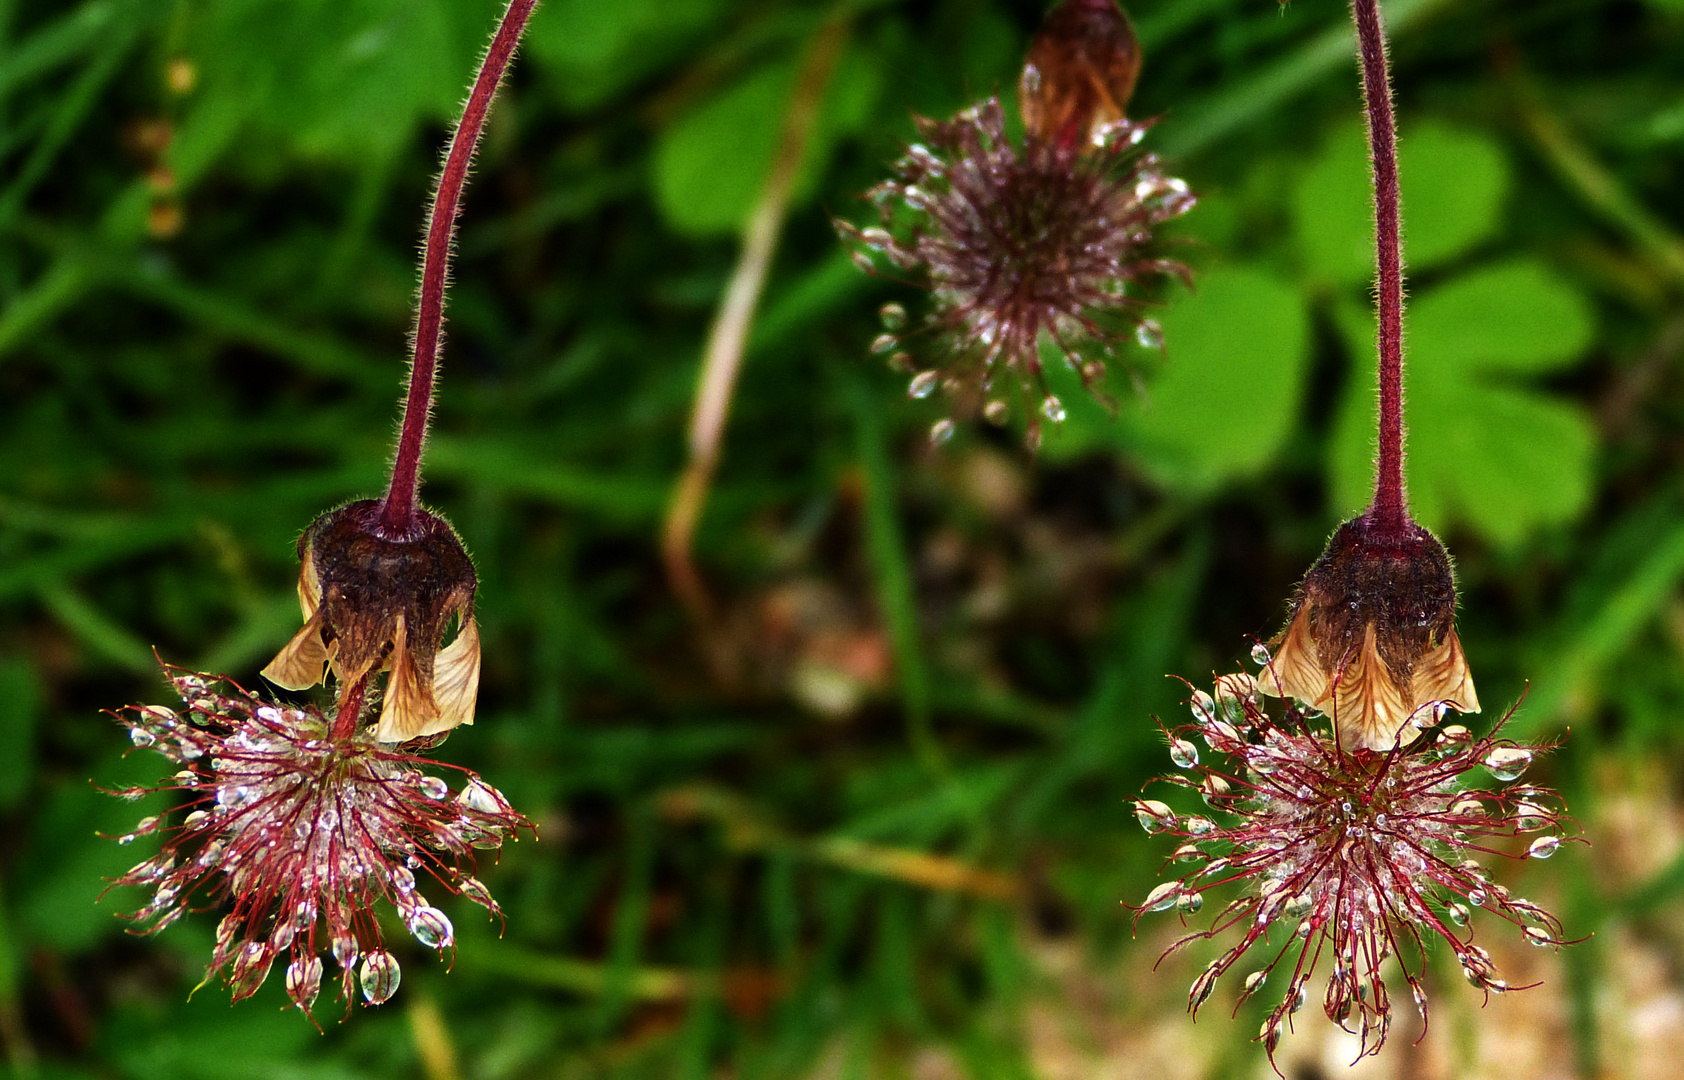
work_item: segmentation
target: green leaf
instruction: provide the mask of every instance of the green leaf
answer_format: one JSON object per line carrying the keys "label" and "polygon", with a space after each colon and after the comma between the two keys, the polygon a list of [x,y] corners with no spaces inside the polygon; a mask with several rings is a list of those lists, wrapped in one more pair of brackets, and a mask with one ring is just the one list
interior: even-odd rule
{"label": "green leaf", "polygon": [[403,0],[230,0],[222,4],[200,6],[189,26],[191,53],[203,71],[202,107],[216,108],[227,100],[242,100],[253,123],[264,129],[282,134],[307,155],[359,160],[370,148],[403,145],[421,120],[447,121],[456,111],[502,6],[494,0],[461,0],[448,4],[421,4]]}
{"label": "green leaf", "polygon": [[[1510,183],[1508,163],[1500,146],[1484,133],[1434,120],[1403,126],[1398,148],[1406,266],[1415,272],[1460,258],[1497,232]],[[1294,217],[1300,251],[1311,274],[1333,286],[1369,281],[1374,273],[1373,213],[1367,139],[1364,129],[1348,125],[1333,135],[1303,177],[1294,196]]]}
{"label": "green leaf", "polygon": [[[1406,327],[1407,477],[1414,515],[1430,528],[1441,529],[1457,521],[1500,545],[1514,545],[1537,527],[1573,520],[1590,501],[1596,443],[1594,429],[1580,408],[1513,383],[1508,376],[1554,371],[1576,362],[1595,337],[1589,302],[1539,262],[1524,260],[1478,270],[1420,295]],[[1332,444],[1333,490],[1341,512],[1354,514],[1369,502],[1376,410],[1374,319],[1351,301],[1338,308],[1340,326],[1353,355],[1363,357],[1369,373],[1351,381],[1336,418]]]}
{"label": "green leaf", "polygon": [[[654,182],[658,205],[673,228],[695,235],[726,233],[742,228],[765,186],[797,75],[797,61],[789,59],[766,64],[670,123],[658,136],[654,157]],[[882,76],[876,65],[862,52],[850,49],[840,60],[827,88],[824,104],[808,142],[792,200],[797,205],[811,196],[838,138],[860,130],[869,118]]]}
{"label": "green leaf", "polygon": [[532,59],[547,75],[557,97],[566,108],[583,111],[605,102],[670,61],[699,32],[709,27],[727,8],[726,0],[623,0],[609,5],[595,0],[552,0],[539,6],[526,32],[526,48]]}
{"label": "green leaf", "polygon": [[1066,423],[1048,427],[1044,446],[1049,458],[1067,457],[1108,444],[1136,454],[1151,473],[1166,485],[1206,491],[1228,480],[1260,471],[1274,458],[1296,421],[1309,357],[1309,328],[1303,302],[1295,289],[1260,268],[1230,267],[1213,270],[1199,279],[1196,291],[1181,294],[1160,317],[1166,345],[1162,369],[1149,383],[1144,398],[1124,388],[1115,420],[1093,402],[1060,360],[1047,363],[1049,383],[1068,409]]}

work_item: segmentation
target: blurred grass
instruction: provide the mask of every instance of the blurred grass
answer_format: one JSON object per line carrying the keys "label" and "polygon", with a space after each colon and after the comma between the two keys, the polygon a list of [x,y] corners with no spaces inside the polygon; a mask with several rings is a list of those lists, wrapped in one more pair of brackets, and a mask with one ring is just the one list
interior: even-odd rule
{"label": "blurred grass", "polygon": [[[1337,416],[1365,385],[1347,330],[1363,286],[1324,273],[1296,208],[1358,109],[1342,3],[1145,0],[1133,7],[1148,56],[1134,111],[1204,202],[1175,233],[1176,255],[1293,298],[1313,327],[1264,399],[1290,403],[1290,434],[1176,476],[1147,435],[1157,360],[1140,356],[1141,405],[1067,454],[1026,455],[1012,434],[969,424],[939,453],[925,445],[938,411],[865,356],[884,300],[924,310],[913,290],[856,273],[826,215],[864,220],[863,193],[914,135],[909,112],[942,117],[985,93],[1010,91],[1039,0],[910,0],[851,4],[854,46],[824,114],[825,150],[792,210],[754,329],[697,555],[723,612],[715,631],[743,678],[720,685],[661,575],[655,532],[676,471],[703,339],[737,253],[730,229],[700,235],[659,199],[662,139],[735,89],[767,83],[824,13],[793,0],[550,0],[494,116],[466,209],[426,497],[459,527],[479,565],[486,663],[479,721],[440,752],[483,771],[542,826],[484,874],[509,915],[505,933],[455,910],[463,942],[453,971],[406,952],[399,999],[316,1034],[271,989],[237,1010],[197,983],[215,913],[136,941],[94,896],[128,854],[93,835],[134,815],[86,784],[140,782],[153,768],[98,711],[161,694],[150,651],[224,670],[246,683],[295,626],[293,541],[318,512],[377,489],[390,446],[423,204],[451,108],[496,6],[486,1],[0,0],[0,1042],[15,1073],[55,1077],[472,1077],[1256,1075],[1255,1019],[1190,1025],[1150,940],[1134,944],[1119,900],[1139,900],[1164,857],[1135,827],[1128,801],[1164,764],[1155,726],[1186,694],[1168,675],[1228,670],[1277,628],[1288,592],[1334,523]],[[1580,507],[1491,447],[1442,512],[1463,585],[1463,634],[1490,716],[1531,688],[1510,732],[1571,738],[1539,771],[1568,792],[1591,840],[1523,879],[1594,941],[1567,951],[1562,1013],[1527,1030],[1587,1076],[1642,1076],[1619,1000],[1637,954],[1684,967],[1678,703],[1684,699],[1684,514],[1676,490],[1684,411],[1676,256],[1684,148],[1677,124],[1684,11],[1634,0],[1400,0],[1390,5],[1402,132],[1434,124],[1506,161],[1519,182],[1417,277],[1421,296],[1514,262],[1545,267],[1595,316],[1591,345],[1544,372],[1489,326],[1478,328],[1508,367],[1474,356],[1454,432],[1497,430],[1488,411],[1514,394],[1577,418],[1593,444]],[[1251,387],[1250,340],[1184,360],[1182,380]],[[754,164],[723,131],[700,172],[754,190]],[[1220,412],[1175,429],[1177,454],[1226,444]],[[1099,1033],[1072,1050],[1047,1017]],[[1513,505],[1516,527],[1492,529],[1489,507]]]}

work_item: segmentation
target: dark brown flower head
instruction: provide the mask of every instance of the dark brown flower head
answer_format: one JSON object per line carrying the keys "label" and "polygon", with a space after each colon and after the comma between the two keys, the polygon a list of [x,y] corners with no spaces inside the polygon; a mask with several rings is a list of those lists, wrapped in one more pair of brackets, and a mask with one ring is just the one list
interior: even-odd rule
{"label": "dark brown flower head", "polygon": [[[442,735],[473,720],[480,666],[480,643],[472,612],[478,578],[458,536],[441,517],[417,510],[410,535],[396,540],[383,535],[378,525],[381,502],[364,499],[327,513],[307,527],[298,544],[301,566],[298,593],[306,624],[263,671],[264,678],[287,689],[301,690],[322,681],[328,668],[343,687],[390,666],[391,672],[374,737],[385,742],[399,742]],[[453,620],[459,629],[450,645],[443,648],[443,636]]]}
{"label": "dark brown flower head", "polygon": [[[1218,679],[1215,696],[1196,690],[1191,703],[1194,723],[1168,732],[1170,757],[1181,772],[1163,781],[1200,795],[1207,808],[1189,813],[1152,799],[1136,802],[1137,816],[1146,830],[1183,839],[1173,856],[1180,876],[1151,889],[1138,911],[1199,912],[1208,891],[1238,884],[1242,894],[1225,904],[1210,927],[1178,941],[1169,951],[1228,934],[1239,938],[1197,977],[1188,996],[1194,1013],[1213,995],[1217,981],[1258,945],[1262,958],[1243,979],[1241,1002],[1272,982],[1280,998],[1258,1035],[1271,1055],[1313,990],[1321,993],[1326,1015],[1362,1040],[1359,1056],[1378,1052],[1390,1027],[1390,1001],[1381,966],[1394,956],[1425,1022],[1426,996],[1422,979],[1429,941],[1441,938],[1469,981],[1488,995],[1514,989],[1498,977],[1489,953],[1473,941],[1472,912],[1480,908],[1511,924],[1532,944],[1551,948],[1567,943],[1558,919],[1492,880],[1476,857],[1499,852],[1513,858],[1549,859],[1559,848],[1570,823],[1555,792],[1514,783],[1539,752],[1491,734],[1477,739],[1464,727],[1433,722],[1428,735],[1384,752],[1343,747],[1306,712],[1289,703],[1279,721],[1266,714],[1257,680],[1239,673]],[[1325,987],[1310,985],[1323,961],[1330,965]],[[1196,739],[1213,752],[1216,763],[1201,763]],[[1260,645],[1256,658],[1267,667],[1269,656]]]}
{"label": "dark brown flower head", "polygon": [[[206,980],[221,975],[237,1001],[257,992],[277,959],[286,958],[286,992],[308,1015],[321,988],[324,954],[336,961],[348,1009],[356,981],[369,1004],[383,1004],[397,989],[401,969],[383,945],[375,903],[389,902],[419,943],[442,952],[455,945],[451,919],[425,899],[420,887],[435,885],[500,914],[492,895],[473,874],[475,850],[494,850],[533,826],[502,795],[467,770],[436,764],[393,749],[364,727],[344,736],[318,710],[264,702],[228,681],[175,669],[165,669],[185,705],[181,712],[157,706],[132,707],[116,714],[137,747],[152,748],[180,769],[166,786],[117,792],[127,798],[168,790],[183,799],[175,811],[145,820],[119,844],[161,836],[161,850],[115,882],[152,889],[152,899],[132,916],[136,933],[151,934],[176,921],[196,903],[227,903],[229,912],[218,928]],[[446,781],[422,768],[450,768],[461,780],[456,793]]]}
{"label": "dark brown flower head", "polygon": [[1409,721],[1428,703],[1443,702],[1462,712],[1480,711],[1469,668],[1454,627],[1456,592],[1451,558],[1427,529],[1408,521],[1401,530],[1380,530],[1366,514],[1341,525],[1299,587],[1287,628],[1281,633],[1273,663],[1259,676],[1263,689],[1272,695],[1294,697],[1308,707],[1330,713],[1345,747],[1384,750],[1413,739],[1420,728]]}
{"label": "dark brown flower head", "polygon": [[1124,118],[1141,68],[1141,52],[1130,21],[1114,0],[1067,0],[1051,10],[1030,47],[1018,86],[1018,107],[1029,135],[1047,144],[1072,152],[1092,142],[1095,131]]}

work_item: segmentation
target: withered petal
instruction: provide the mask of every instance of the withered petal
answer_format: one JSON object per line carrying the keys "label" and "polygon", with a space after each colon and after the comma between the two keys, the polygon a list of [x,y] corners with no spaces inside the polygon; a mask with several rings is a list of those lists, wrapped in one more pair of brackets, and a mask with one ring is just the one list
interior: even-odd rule
{"label": "withered petal", "polygon": [[322,590],[312,551],[306,545],[301,556],[301,568],[297,586],[297,594],[304,619],[308,621],[314,618],[320,605]]}
{"label": "withered petal", "polygon": [[1419,732],[1408,723],[1416,704],[1393,677],[1378,652],[1375,626],[1371,623],[1366,627],[1362,645],[1334,676],[1332,688],[1334,722],[1347,749],[1390,750],[1400,742],[1409,743]]}
{"label": "withered petal", "polygon": [[1440,645],[1425,654],[1417,667],[1414,680],[1414,695],[1417,702],[1446,701],[1463,713],[1478,713],[1480,709],[1470,670],[1456,632],[1452,627]]}
{"label": "withered petal", "polygon": [[438,706],[433,696],[431,683],[422,678],[418,665],[408,646],[408,636],[404,618],[400,614],[397,618],[390,661],[391,672],[388,678],[382,710],[375,732],[376,738],[383,742],[404,742],[437,729]]}
{"label": "withered petal", "polygon": [[260,673],[266,680],[285,689],[297,691],[306,689],[323,681],[325,668],[335,652],[324,644],[321,637],[322,619],[312,614],[304,625]]}
{"label": "withered petal", "polygon": [[433,691],[440,713],[437,728],[421,734],[431,734],[474,722],[481,658],[480,640],[476,622],[470,617],[465,622],[453,642],[438,654],[434,674]]}
{"label": "withered petal", "polygon": [[1293,697],[1312,707],[1320,708],[1328,697],[1328,679],[1320,664],[1314,640],[1309,629],[1311,604],[1304,603],[1288,627],[1278,648],[1274,650],[1271,662],[1258,674],[1258,683],[1263,692],[1276,697]]}

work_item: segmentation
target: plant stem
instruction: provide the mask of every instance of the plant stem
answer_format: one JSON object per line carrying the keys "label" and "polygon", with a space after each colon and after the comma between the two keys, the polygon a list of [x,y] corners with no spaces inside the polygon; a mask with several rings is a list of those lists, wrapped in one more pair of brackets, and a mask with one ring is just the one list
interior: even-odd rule
{"label": "plant stem", "polygon": [[1406,505],[1403,458],[1404,437],[1402,387],[1403,285],[1399,193],[1395,128],[1384,30],[1377,0],[1351,0],[1357,31],[1372,162],[1376,229],[1379,381],[1379,429],[1374,502],[1368,513],[1369,521],[1383,534],[1400,533],[1409,521]]}
{"label": "plant stem", "polygon": [[829,20],[820,31],[796,80],[770,173],[746,229],[741,254],[709,336],[690,427],[689,462],[674,491],[663,528],[662,549],[669,582],[696,623],[706,624],[712,608],[693,559],[692,542],[718,461],[720,446],[749,332],[824,91],[847,36],[848,22],[838,18]]}
{"label": "plant stem", "polygon": [[436,189],[427,227],[409,381],[402,425],[390,483],[379,520],[379,532],[391,539],[406,539],[412,530],[419,486],[419,466],[424,447],[441,342],[445,294],[461,195],[490,105],[538,0],[510,0],[485,56],[454,133]]}
{"label": "plant stem", "polygon": [[355,735],[360,722],[362,712],[371,675],[367,674],[343,689],[338,698],[337,709],[330,734],[331,738],[338,742],[347,741]]}

